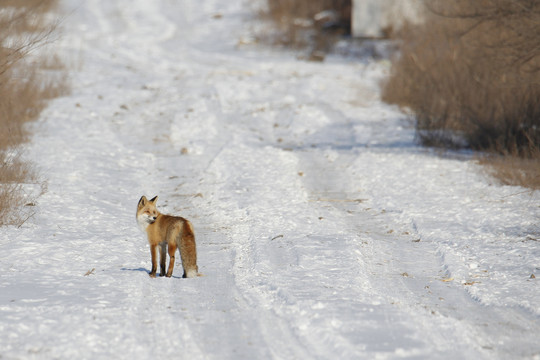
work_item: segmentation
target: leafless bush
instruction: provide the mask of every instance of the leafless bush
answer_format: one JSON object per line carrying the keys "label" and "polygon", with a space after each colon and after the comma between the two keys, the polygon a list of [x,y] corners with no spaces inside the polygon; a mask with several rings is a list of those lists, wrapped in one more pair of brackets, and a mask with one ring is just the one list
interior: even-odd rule
{"label": "leafless bush", "polygon": [[47,59],[32,52],[50,42],[55,25],[45,22],[45,16],[56,4],[56,0],[1,0],[0,5],[0,225],[19,223],[24,220],[17,215],[25,200],[21,192],[23,182],[35,180],[31,166],[21,161],[19,145],[27,138],[25,124],[29,121],[36,119],[48,100],[64,92],[66,88],[66,84],[48,76],[42,69]]}
{"label": "leafless bush", "polygon": [[408,107],[412,110],[417,118],[417,133],[422,142],[429,145],[458,146],[464,141],[472,149],[489,150],[530,158],[540,146],[540,33],[540,3],[532,0],[481,0],[472,2],[463,0],[449,1],[432,0],[427,2],[429,13],[424,24],[407,28],[400,34],[401,54],[394,64],[392,76],[385,86],[383,97],[386,101]]}

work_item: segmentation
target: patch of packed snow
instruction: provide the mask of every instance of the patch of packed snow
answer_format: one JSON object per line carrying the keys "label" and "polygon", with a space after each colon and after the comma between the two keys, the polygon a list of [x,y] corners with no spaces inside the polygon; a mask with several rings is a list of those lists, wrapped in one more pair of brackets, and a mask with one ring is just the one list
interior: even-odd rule
{"label": "patch of packed snow", "polygon": [[[249,37],[254,11],[242,1],[66,1],[65,31],[58,46],[67,60],[82,64],[70,73],[73,94],[53,101],[33,129],[35,135],[27,150],[28,158],[39,166],[47,182],[47,192],[37,200],[36,215],[20,228],[4,228],[0,237],[0,358],[127,358],[275,359],[514,358],[540,358],[540,290],[537,278],[540,274],[539,194],[519,188],[495,185],[468,154],[440,154],[414,144],[414,129],[404,114],[380,101],[378,84],[388,74],[388,63],[365,59],[359,61],[330,56],[325,63],[305,63],[288,54],[238,40]],[[141,195],[159,195],[158,209],[191,219],[197,238],[200,278],[182,279],[179,263],[172,278],[150,279],[150,250],[135,221],[136,203]]]}

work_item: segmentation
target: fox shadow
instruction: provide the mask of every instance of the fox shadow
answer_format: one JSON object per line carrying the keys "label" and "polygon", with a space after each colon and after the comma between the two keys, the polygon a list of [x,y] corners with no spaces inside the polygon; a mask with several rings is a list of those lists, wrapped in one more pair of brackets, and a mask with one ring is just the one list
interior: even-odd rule
{"label": "fox shadow", "polygon": [[[119,270],[125,271],[144,272],[145,272],[148,274],[150,274],[150,270],[141,267],[139,268],[128,268],[124,267]],[[173,275],[170,277],[178,279],[182,279],[182,276],[177,276]],[[156,278],[160,278],[159,274],[160,273],[156,274]]]}

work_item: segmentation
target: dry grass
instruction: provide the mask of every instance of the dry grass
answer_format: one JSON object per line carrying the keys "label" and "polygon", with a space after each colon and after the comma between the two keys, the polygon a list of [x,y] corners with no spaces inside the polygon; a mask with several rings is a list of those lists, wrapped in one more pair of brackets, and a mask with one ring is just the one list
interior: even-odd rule
{"label": "dry grass", "polygon": [[26,220],[22,207],[28,202],[23,192],[22,184],[36,181],[35,173],[29,164],[22,162],[20,154],[20,144],[27,140],[28,134],[25,124],[37,118],[48,100],[66,91],[66,84],[51,76],[45,69],[50,66],[50,62],[46,57],[35,54],[36,50],[51,42],[55,25],[45,22],[45,16],[56,4],[56,0],[1,0],[0,5],[0,225],[12,224],[19,225]]}
{"label": "dry grass", "polygon": [[488,173],[499,180],[503,185],[521,186],[536,190],[540,190],[540,154],[538,154],[532,158],[523,158],[509,155],[503,156],[499,155],[493,156],[485,156],[480,159],[480,164],[484,165]]}
{"label": "dry grass", "polygon": [[532,0],[487,0],[471,1],[459,0],[451,1],[429,0],[425,3],[429,9],[425,24],[406,27],[398,36],[401,46],[400,56],[395,60],[392,74],[383,91],[383,97],[386,101],[410,108],[417,118],[417,136],[423,144],[431,146],[454,147],[466,146],[473,149],[505,155],[509,163],[505,168],[499,160],[491,167],[505,179],[510,179],[508,172],[516,171],[516,178],[533,178],[521,181],[521,185],[534,184],[534,172],[518,170],[519,164],[537,164],[531,167],[540,167],[540,41],[540,2]]}

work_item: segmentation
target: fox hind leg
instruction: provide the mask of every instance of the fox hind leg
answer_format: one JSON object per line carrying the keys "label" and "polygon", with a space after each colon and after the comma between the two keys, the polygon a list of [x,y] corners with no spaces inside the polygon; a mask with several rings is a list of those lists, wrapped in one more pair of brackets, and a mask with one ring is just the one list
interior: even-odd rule
{"label": "fox hind leg", "polygon": [[172,275],[175,263],[175,254],[177,249],[177,245],[174,243],[170,244],[169,244],[168,248],[169,259],[169,265],[168,270],[166,275],[167,277],[171,277]]}

